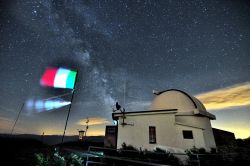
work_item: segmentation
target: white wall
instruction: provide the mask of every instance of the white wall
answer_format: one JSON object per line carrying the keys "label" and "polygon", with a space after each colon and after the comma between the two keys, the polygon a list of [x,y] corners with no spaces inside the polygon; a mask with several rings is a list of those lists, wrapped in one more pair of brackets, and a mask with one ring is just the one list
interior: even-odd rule
{"label": "white wall", "polygon": [[[185,149],[189,149],[195,146],[195,147],[199,148],[204,147],[204,149],[206,145],[205,144],[203,132],[203,130],[198,128],[189,127],[180,125],[176,125],[177,133],[177,147]],[[184,139],[183,136],[183,130],[191,130],[193,134],[193,139]]]}
{"label": "white wall", "polygon": [[[118,133],[117,148],[120,148],[122,143],[124,142],[128,145],[133,145],[134,147],[151,150],[155,148],[156,146],[161,145],[176,147],[176,139],[175,118],[175,114],[171,113],[173,114],[165,114],[143,115],[136,116],[132,115],[126,115],[125,123],[133,124],[133,126],[127,125],[123,126],[119,124],[118,127]],[[155,126],[156,128],[156,144],[150,144],[149,141],[149,126]],[[119,118],[119,123],[121,123],[123,118]]]}
{"label": "white wall", "polygon": [[214,137],[212,130],[211,123],[210,124],[210,119],[206,117],[200,116],[176,116],[176,122],[179,123],[196,127],[199,127],[205,129],[203,130],[204,140],[204,148],[209,151],[212,149],[210,148],[216,148]]}
{"label": "white wall", "polygon": [[[162,112],[161,113],[141,114],[127,114],[124,122],[131,125],[121,126],[122,120],[119,116],[118,134],[117,143],[117,148],[121,148],[122,143],[124,142],[128,145],[131,145],[135,147],[144,149],[153,150],[155,147],[160,146],[177,147],[175,148],[189,149],[194,146],[198,148],[202,147],[209,151],[212,148],[216,147],[209,118],[200,116],[177,116],[174,112],[170,113]],[[156,126],[156,144],[149,144],[149,126]],[[194,139],[185,139],[184,140],[182,130],[192,130]]]}

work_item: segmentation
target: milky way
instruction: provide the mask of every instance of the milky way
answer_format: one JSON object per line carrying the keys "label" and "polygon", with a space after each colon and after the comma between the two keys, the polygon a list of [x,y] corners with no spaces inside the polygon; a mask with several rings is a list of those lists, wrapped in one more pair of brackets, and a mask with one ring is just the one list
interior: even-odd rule
{"label": "milky way", "polygon": [[[111,120],[112,105],[118,100],[127,110],[145,110],[153,98],[152,89],[163,90],[171,88],[180,89],[194,95],[240,84],[250,82],[249,72],[250,68],[250,1],[193,0],[187,1],[169,0],[149,1],[118,1],[51,0],[14,0],[6,1],[2,0],[0,10],[1,27],[0,32],[0,74],[1,80],[0,93],[0,119],[1,125],[0,132],[8,132],[13,120],[17,115],[18,110],[26,100],[38,100],[66,93],[68,90],[45,88],[39,85],[40,77],[47,66],[71,68],[79,71],[75,94],[68,129],[68,134],[76,134],[80,120],[89,117]],[[38,113],[25,109],[20,118],[16,132],[25,133],[62,133],[68,106],[49,112]],[[230,122],[226,119],[231,115],[224,110],[224,114],[219,113],[220,121],[225,125]],[[242,115],[249,114],[249,106],[244,106]],[[93,130],[102,132],[104,127],[98,124]],[[63,100],[69,100],[71,96],[65,96]],[[250,128],[250,124],[246,122],[244,125]],[[239,121],[243,118],[239,113]]]}

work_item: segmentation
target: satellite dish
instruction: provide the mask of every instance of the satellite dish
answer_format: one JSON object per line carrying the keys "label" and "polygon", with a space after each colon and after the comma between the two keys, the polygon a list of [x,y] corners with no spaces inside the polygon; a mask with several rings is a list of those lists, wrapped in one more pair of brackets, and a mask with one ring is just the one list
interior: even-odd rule
{"label": "satellite dish", "polygon": [[160,92],[156,90],[153,90],[153,94],[158,95],[159,95]]}

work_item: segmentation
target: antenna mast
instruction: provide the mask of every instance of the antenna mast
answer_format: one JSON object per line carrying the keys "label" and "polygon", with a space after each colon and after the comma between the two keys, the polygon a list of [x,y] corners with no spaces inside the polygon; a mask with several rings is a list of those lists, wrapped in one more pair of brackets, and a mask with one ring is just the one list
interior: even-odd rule
{"label": "antenna mast", "polygon": [[89,128],[88,123],[89,123],[89,119],[87,117],[86,123],[86,127],[85,136],[86,136],[88,128]]}
{"label": "antenna mast", "polygon": [[124,84],[124,91],[123,102],[124,108],[126,104],[126,79],[125,77]]}

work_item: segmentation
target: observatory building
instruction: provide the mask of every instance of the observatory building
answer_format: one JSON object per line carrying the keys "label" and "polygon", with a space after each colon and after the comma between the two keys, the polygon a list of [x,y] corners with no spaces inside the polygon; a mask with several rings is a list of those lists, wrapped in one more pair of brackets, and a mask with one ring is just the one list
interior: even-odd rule
{"label": "observatory building", "polygon": [[117,121],[117,126],[107,126],[106,129],[105,145],[110,146],[112,145],[117,148],[121,148],[121,144],[125,143],[131,145],[137,148],[152,150],[158,147],[164,148],[171,151],[171,149],[174,151],[189,149],[193,147],[204,148],[209,151],[216,146],[212,128],[211,125],[210,120],[215,120],[215,116],[207,111],[203,104],[196,98],[180,90],[172,89],[153,94],[156,95],[150,106],[148,111],[124,112],[117,111],[112,114],[113,120]]}

